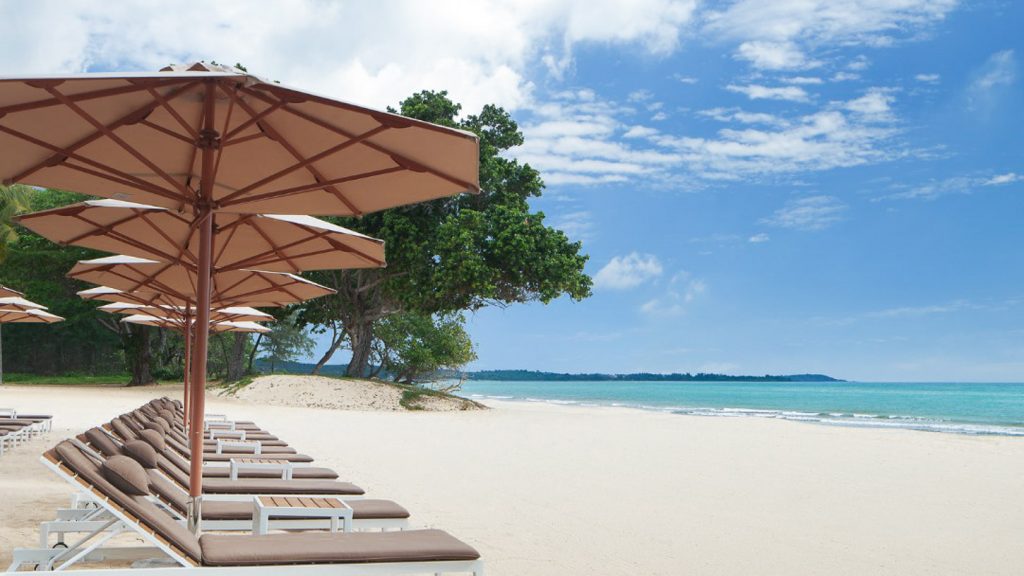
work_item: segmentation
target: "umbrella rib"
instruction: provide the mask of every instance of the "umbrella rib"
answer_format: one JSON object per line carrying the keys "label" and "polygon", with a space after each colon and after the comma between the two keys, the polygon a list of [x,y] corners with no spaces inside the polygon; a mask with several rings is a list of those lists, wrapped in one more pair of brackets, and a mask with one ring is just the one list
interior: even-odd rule
{"label": "umbrella rib", "polygon": [[[13,134],[57,153],[56,156],[48,158],[25,170],[11,179],[16,181],[26,177],[45,167],[52,165],[56,158],[65,157],[73,157],[87,163],[93,164],[116,173],[120,172],[78,155],[73,152],[101,137],[104,133],[97,131],[63,148],[42,141],[26,134]],[[115,120],[110,126],[114,129],[137,119],[144,119],[159,103],[151,102]],[[168,96],[169,99],[174,99],[194,87],[199,83],[192,81],[171,91]],[[74,104],[73,96],[61,95],[63,99],[72,110],[81,109]],[[52,94],[55,90],[52,86],[47,88]],[[127,174],[119,173],[123,177],[129,176]],[[146,182],[140,178],[140,182]]]}
{"label": "umbrella rib", "polygon": [[[238,126],[232,129],[228,132],[224,134],[223,139],[226,142],[231,142],[231,138],[238,134],[245,129],[257,123],[263,118],[280,108],[283,104],[283,102],[277,102],[272,104],[262,111],[250,116],[250,118]],[[234,103],[235,99],[232,99],[232,103]]]}
{"label": "umbrella rib", "polygon": [[4,182],[11,183],[21,181],[41,169],[64,162],[67,167],[114,181],[118,181],[110,175],[89,171],[83,167],[79,167],[65,162],[66,158],[71,158],[106,171],[135,184],[125,184],[131,187],[168,198],[178,200],[176,195],[170,191],[137,177],[75,153],[76,146],[61,148],[16,130],[0,125],[0,131],[56,153],[54,155],[10,178],[4,180]]}
{"label": "umbrella rib", "polygon": [[[135,79],[132,85],[109,88],[75,94],[68,97],[75,102],[125,94],[149,89],[154,83],[158,88],[192,81],[186,78],[176,78],[174,79]],[[48,98],[42,100],[0,107],[0,116],[12,113],[16,113],[60,105],[61,101],[55,98]]]}
{"label": "umbrella rib", "polygon": [[221,241],[220,249],[212,259],[215,269],[220,261],[231,242],[238,228],[238,223],[249,219],[253,217],[253,215],[240,215],[238,219],[221,228],[218,228],[218,233],[222,235],[226,229],[228,232],[228,236],[222,243]]}
{"label": "umbrella rib", "polygon": [[[144,214],[141,216],[143,220],[147,224],[171,246],[175,246],[176,242],[162,229],[146,215]],[[178,248],[178,255],[170,260],[180,263],[183,257],[187,257],[188,260],[194,264],[198,260],[195,255],[188,251],[188,242],[186,238],[185,244]]]}
{"label": "umbrella rib", "polygon": [[[123,122],[116,122],[110,126],[105,125],[69,99],[53,86],[45,88],[55,97],[62,100],[68,107],[105,136],[152,170],[184,195],[188,195],[184,185],[175,180],[144,155],[112,131],[125,123]],[[152,102],[149,109],[150,111],[157,106],[159,102]]]}
{"label": "umbrella rib", "polygon": [[[418,163],[404,155],[391,150],[384,146],[366,140],[363,144],[377,151],[391,156],[400,165],[416,171],[425,171],[469,190],[479,190],[479,186],[465,181],[441,171]],[[323,120],[284,104],[280,109],[345,137],[353,137],[348,132]],[[267,96],[251,89],[244,89],[246,93],[261,99],[268,100]],[[416,123],[417,127],[430,128],[430,124],[424,125],[411,119],[405,119],[412,123]],[[379,123],[381,118],[375,118]]]}
{"label": "umbrella rib", "polygon": [[191,146],[194,145],[195,141],[172,130],[149,121],[150,120],[143,120],[138,123],[150,128],[186,143]]}
{"label": "umbrella rib", "polygon": [[380,176],[402,171],[406,170],[400,166],[396,166],[378,170],[332,179],[322,181],[311,184],[302,185],[284,189],[268,192],[231,201],[222,201],[220,206],[225,207],[237,204],[258,202],[262,200],[278,198],[297,194],[313,190],[323,189],[327,186]]}
{"label": "umbrella rib", "polygon": [[148,244],[146,244],[119,231],[113,229],[109,226],[105,227],[79,214],[71,215],[97,228],[94,230],[64,242],[65,244],[80,245],[77,243],[89,237],[104,235],[116,239],[149,255],[154,255],[159,258],[166,260],[174,259],[171,255]]}
{"label": "umbrella rib", "polygon": [[[316,181],[321,182],[325,179],[312,164],[317,160],[345,149],[375,134],[379,130],[375,129],[357,137],[349,136],[346,142],[310,157],[305,158],[270,124],[265,120],[259,125],[269,136],[293,156],[299,162],[291,167],[262,179],[227,196],[224,200],[230,200],[266,183],[277,179],[302,167],[313,176]],[[362,213],[345,195],[333,187],[323,187],[337,197],[354,215]],[[253,118],[254,110],[242,100],[234,92],[231,96],[235,102]],[[279,107],[285,108],[282,102]],[[380,128],[384,130],[383,124]],[[276,103],[281,103],[279,99]]]}
{"label": "umbrella rib", "polygon": [[[246,220],[246,224],[253,228],[257,233],[267,244],[272,252],[281,260],[285,262],[292,267],[292,272],[301,272],[301,268],[299,268],[291,258],[284,254],[283,248],[274,243],[261,227],[252,220]],[[304,240],[298,240],[295,244],[300,244]]]}
{"label": "umbrella rib", "polygon": [[181,117],[181,116],[160,93],[153,88],[149,88],[148,91],[159,104],[163,108],[186,130],[191,137],[193,144],[199,137],[198,132]]}

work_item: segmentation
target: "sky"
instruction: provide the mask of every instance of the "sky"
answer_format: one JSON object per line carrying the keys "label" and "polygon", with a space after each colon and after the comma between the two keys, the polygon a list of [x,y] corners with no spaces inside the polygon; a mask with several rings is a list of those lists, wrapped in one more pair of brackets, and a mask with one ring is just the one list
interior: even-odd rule
{"label": "sky", "polygon": [[621,372],[826,373],[840,378],[888,381],[929,380],[1024,381],[1024,38],[1024,2],[993,0],[582,1],[365,2],[123,2],[115,10],[95,1],[0,1],[0,75],[148,69],[201,59],[244,64],[257,75],[380,109],[422,89],[446,90],[472,114],[488,103],[502,105],[518,120],[527,141],[511,155],[541,171],[548,189],[534,207],[583,246],[595,284],[591,299],[480,310],[468,316],[479,359],[470,368]]}

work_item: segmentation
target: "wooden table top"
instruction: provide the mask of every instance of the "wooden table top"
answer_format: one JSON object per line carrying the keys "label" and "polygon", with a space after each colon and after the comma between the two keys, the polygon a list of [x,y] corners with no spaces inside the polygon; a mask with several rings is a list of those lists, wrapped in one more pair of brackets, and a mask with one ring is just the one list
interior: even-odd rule
{"label": "wooden table top", "polygon": [[259,500],[262,505],[266,507],[281,507],[298,508],[321,509],[343,509],[345,507],[339,499],[335,498],[313,497],[287,496],[258,496]]}

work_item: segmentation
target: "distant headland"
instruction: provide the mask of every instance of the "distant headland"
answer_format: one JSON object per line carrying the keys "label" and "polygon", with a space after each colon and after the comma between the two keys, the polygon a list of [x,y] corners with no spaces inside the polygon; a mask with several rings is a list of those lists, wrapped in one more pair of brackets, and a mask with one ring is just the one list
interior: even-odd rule
{"label": "distant headland", "polygon": [[639,373],[617,374],[593,373],[561,373],[524,370],[484,370],[464,373],[468,380],[513,381],[685,381],[768,382],[842,382],[846,381],[821,374],[765,375],[761,376],[749,375],[730,375],[710,373]]}

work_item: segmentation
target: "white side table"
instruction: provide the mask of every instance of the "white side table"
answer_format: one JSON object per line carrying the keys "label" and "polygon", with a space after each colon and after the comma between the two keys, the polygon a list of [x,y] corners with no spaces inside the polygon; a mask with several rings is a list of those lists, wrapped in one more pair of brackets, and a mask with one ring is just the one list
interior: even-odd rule
{"label": "white side table", "polygon": [[344,501],[337,497],[268,496],[254,496],[253,535],[262,535],[268,533],[270,517],[330,518],[330,532],[337,532],[340,524],[344,532],[352,531],[352,520],[353,510]]}

